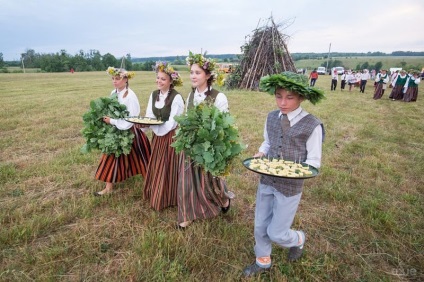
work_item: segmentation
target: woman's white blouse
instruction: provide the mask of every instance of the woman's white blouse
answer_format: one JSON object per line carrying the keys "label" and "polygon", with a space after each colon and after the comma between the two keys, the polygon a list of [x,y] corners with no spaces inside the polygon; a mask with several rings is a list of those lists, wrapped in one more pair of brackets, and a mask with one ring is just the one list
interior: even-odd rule
{"label": "woman's white blouse", "polygon": [[[227,97],[223,93],[219,92],[214,102],[214,104],[220,111],[224,112],[228,112],[229,110]],[[196,88],[194,95],[193,102],[194,106],[196,106],[204,101],[206,97],[205,92],[207,91],[207,87],[203,92],[199,92]],[[186,110],[189,103],[188,104],[188,100],[190,96],[190,93],[188,99],[187,97],[187,101]]]}
{"label": "woman's white blouse", "polygon": [[[120,104],[124,104],[129,112],[129,116],[139,116],[140,112],[140,107],[138,99],[136,95],[130,88],[126,89],[124,88],[123,90],[118,93],[118,100]],[[114,119],[110,118],[110,123],[118,128],[118,129],[123,130],[127,130],[133,126],[133,123],[127,122],[126,120],[122,119]],[[125,94],[126,90],[128,90],[128,94],[124,99],[123,95]],[[115,89],[111,93],[111,95],[115,93]]]}
{"label": "woman's white blouse", "polygon": [[[174,119],[174,117],[183,114],[184,110],[184,102],[182,96],[178,93],[174,98],[171,106],[171,110],[169,119],[164,124],[160,125],[151,125],[150,128],[156,136],[164,136],[172,130],[176,128],[178,124]],[[159,101],[155,101],[155,107],[159,109],[163,108],[165,104],[164,103],[169,93],[165,93],[160,92],[159,97]],[[146,111],[145,117],[156,118],[153,112],[152,107],[152,102],[153,104],[152,97],[153,92],[150,96]]]}

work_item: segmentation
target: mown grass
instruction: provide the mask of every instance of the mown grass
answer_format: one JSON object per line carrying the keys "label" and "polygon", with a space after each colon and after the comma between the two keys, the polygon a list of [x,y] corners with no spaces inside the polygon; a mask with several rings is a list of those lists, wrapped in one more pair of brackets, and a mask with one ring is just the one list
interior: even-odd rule
{"label": "mown grass", "polygon": [[[205,221],[196,222],[183,232],[174,229],[177,211],[174,207],[161,212],[154,212],[142,198],[143,178],[136,177],[117,185],[117,192],[110,197],[100,198],[92,197],[91,192],[102,189],[103,184],[93,179],[100,155],[97,151],[83,156],[79,151],[84,142],[81,136],[82,114],[87,111],[90,100],[109,94],[112,88],[109,78],[104,72],[89,73],[37,74],[0,74],[0,151],[0,281],[244,281],[240,271],[254,260],[253,224],[255,195],[258,177],[244,168],[240,161],[236,162],[226,181],[236,196],[229,214]],[[305,182],[305,190],[294,224],[295,228],[305,230],[308,238],[303,259],[296,263],[286,263],[287,251],[276,247],[272,250],[274,264],[270,272],[249,280],[260,281],[392,281],[423,280],[423,229],[424,146],[422,142],[424,127],[422,120],[424,113],[423,100],[420,92],[417,103],[391,102],[387,94],[379,101],[372,100],[372,87],[369,83],[365,94],[354,91],[330,91],[329,76],[320,76],[316,84],[327,92],[327,99],[315,107],[305,101],[304,108],[322,119],[326,127],[326,138],[323,148],[323,162],[320,176]],[[231,112],[236,118],[241,137],[248,147],[239,159],[253,156],[262,141],[263,125],[267,113],[275,108],[274,97],[258,92],[234,90],[227,92]],[[137,93],[144,113],[150,91],[155,90],[154,73],[138,71],[130,86]],[[189,92],[188,73],[182,72],[186,85],[179,89],[185,98]]]}

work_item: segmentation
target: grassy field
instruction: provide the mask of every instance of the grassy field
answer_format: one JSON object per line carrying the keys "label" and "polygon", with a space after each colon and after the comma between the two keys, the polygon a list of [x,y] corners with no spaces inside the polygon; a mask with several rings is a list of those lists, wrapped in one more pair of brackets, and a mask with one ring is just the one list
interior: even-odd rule
{"label": "grassy field", "polygon": [[[316,85],[326,91],[327,99],[314,107],[308,102],[302,103],[306,110],[322,119],[326,128],[322,167],[319,177],[305,181],[305,189],[293,228],[306,230],[305,256],[297,263],[286,262],[287,251],[276,247],[273,251],[273,265],[270,272],[249,280],[245,280],[241,275],[242,268],[254,261],[253,234],[254,207],[258,176],[244,168],[240,161],[255,154],[262,141],[263,125],[267,113],[276,108],[273,97],[264,93],[245,91],[227,91],[231,112],[236,118],[243,142],[249,144],[227,178],[229,188],[237,195],[228,214],[209,220],[196,222],[185,231],[174,230],[178,210],[170,208],[162,212],[154,212],[142,198],[143,178],[137,177],[116,185],[117,191],[111,197],[97,198],[91,192],[101,190],[104,184],[95,180],[94,175],[100,156],[99,151],[84,155],[79,151],[84,142],[80,133],[83,113],[87,111],[90,100],[109,94],[112,89],[110,78],[103,72],[84,73],[36,74],[0,74],[0,281],[423,281],[424,277],[423,221],[424,153],[423,134],[424,98],[421,88],[417,103],[392,102],[386,93],[381,100],[372,100],[372,82],[368,83],[365,95],[356,88],[351,92],[330,91],[330,76],[320,76]],[[150,92],[155,89],[153,72],[138,72],[129,85],[137,93],[144,112]],[[188,72],[182,72],[186,85],[179,89],[185,99],[189,91]]]}

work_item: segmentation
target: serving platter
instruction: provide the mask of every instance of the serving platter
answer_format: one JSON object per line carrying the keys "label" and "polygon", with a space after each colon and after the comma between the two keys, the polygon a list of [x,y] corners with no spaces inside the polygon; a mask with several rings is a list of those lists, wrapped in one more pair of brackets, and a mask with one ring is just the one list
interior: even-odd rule
{"label": "serving platter", "polygon": [[304,163],[297,163],[292,161],[288,161],[280,159],[256,158],[247,158],[242,162],[245,167],[253,172],[258,173],[264,175],[282,178],[299,179],[303,179],[312,178],[318,175],[319,173],[318,169],[314,167]]}
{"label": "serving platter", "polygon": [[130,116],[125,118],[124,119],[129,122],[134,123],[146,125],[160,125],[164,123],[164,121],[161,121],[154,118],[138,116]]}

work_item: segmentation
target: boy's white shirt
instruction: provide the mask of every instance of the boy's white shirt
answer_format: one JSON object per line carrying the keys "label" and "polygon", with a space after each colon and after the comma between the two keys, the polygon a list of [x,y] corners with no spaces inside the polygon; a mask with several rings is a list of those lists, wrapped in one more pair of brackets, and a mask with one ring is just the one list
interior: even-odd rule
{"label": "boy's white shirt", "polygon": [[[318,125],[314,130],[308,139],[306,143],[307,157],[305,163],[306,163],[316,168],[319,168],[321,164],[322,150],[322,138],[323,134],[321,125]],[[310,113],[305,111],[300,107],[295,110],[287,114],[287,116],[290,122],[290,127],[294,126],[298,122],[304,117]],[[265,120],[264,133],[264,140],[259,149],[259,152],[267,154],[270,148],[270,143],[267,130],[267,123]],[[282,113],[280,111],[279,116],[280,117]]]}

